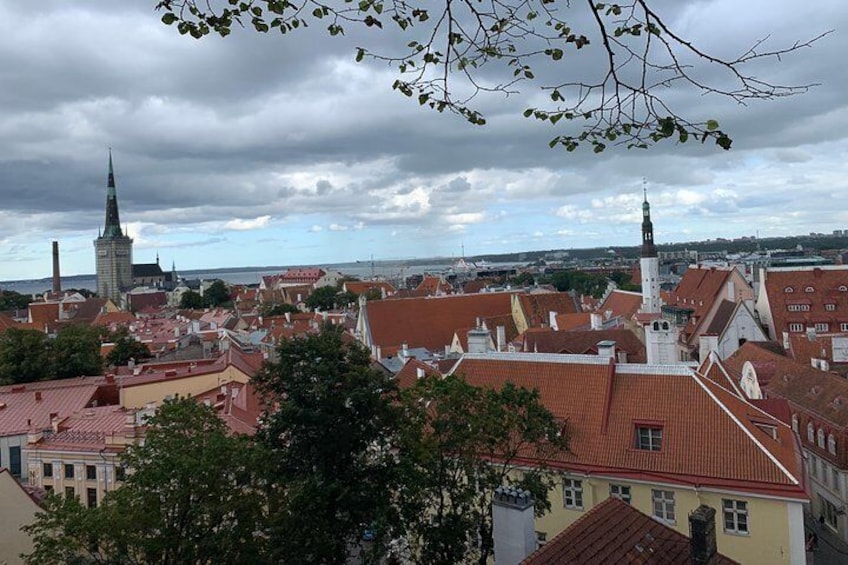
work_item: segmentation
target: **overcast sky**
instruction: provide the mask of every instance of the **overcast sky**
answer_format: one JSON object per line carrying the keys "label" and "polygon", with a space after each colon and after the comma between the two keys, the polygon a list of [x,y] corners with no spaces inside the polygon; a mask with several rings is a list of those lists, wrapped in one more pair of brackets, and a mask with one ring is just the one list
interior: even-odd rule
{"label": "overcast sky", "polygon": [[[467,255],[525,250],[638,244],[642,178],[646,176],[658,243],[751,235],[769,236],[848,229],[848,132],[847,11],[842,0],[807,2],[780,0],[671,2],[667,18],[685,37],[718,54],[738,53],[770,34],[770,46],[781,47],[832,29],[833,33],[812,47],[757,66],[756,77],[783,84],[822,83],[805,95],[744,106],[691,92],[674,92],[674,108],[694,119],[717,118],[735,140],[729,153],[712,144],[662,145],[644,152],[612,148],[599,156],[586,149],[571,153],[547,147],[557,128],[521,117],[521,111],[543,96],[532,84],[522,96],[492,95],[479,101],[489,123],[481,129],[449,114],[435,114],[390,89],[395,76],[384,64],[355,62],[355,45],[395,41],[389,34],[350,32],[346,38],[330,38],[316,25],[304,34],[264,36],[238,29],[230,37],[193,40],[160,23],[153,2],[46,1],[0,3],[0,280],[47,277],[51,269],[51,240],[59,240],[63,275],[94,273],[94,241],[104,221],[108,148],[112,147],[122,224],[134,240],[134,262],[152,262],[158,252],[163,265],[184,269],[335,262],[460,255],[463,244]],[[594,57],[588,47],[583,69]]]}

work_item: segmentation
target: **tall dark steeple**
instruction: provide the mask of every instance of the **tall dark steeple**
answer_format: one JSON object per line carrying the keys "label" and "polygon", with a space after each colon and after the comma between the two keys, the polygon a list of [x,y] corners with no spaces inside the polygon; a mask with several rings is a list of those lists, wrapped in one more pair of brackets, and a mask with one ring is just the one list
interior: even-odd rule
{"label": "tall dark steeple", "polygon": [[120,223],[111,150],[110,148],[107,187],[106,214],[104,230],[94,242],[96,258],[97,294],[103,298],[109,298],[117,305],[122,305],[122,292],[130,288],[133,283],[132,248],[133,240],[123,233]]}
{"label": "tall dark steeple", "polygon": [[119,215],[113,166],[111,150],[110,148],[109,156],[106,209],[105,228],[102,237],[107,238],[123,237],[123,233],[121,229]]}
{"label": "tall dark steeple", "polygon": [[647,200],[646,182],[643,178],[643,194],[644,198],[642,206],[643,213],[642,230],[642,242],[641,257],[646,258],[657,257],[657,251],[654,242],[653,227],[650,215],[650,206]]}

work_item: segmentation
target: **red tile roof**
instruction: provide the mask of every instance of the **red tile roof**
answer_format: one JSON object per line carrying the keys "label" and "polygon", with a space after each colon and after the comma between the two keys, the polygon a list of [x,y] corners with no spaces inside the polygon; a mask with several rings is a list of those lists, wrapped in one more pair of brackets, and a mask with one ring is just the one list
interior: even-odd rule
{"label": "red tile roof", "polygon": [[[549,466],[577,472],[606,473],[633,479],[641,478],[716,488],[735,488],[743,491],[805,499],[799,449],[793,431],[726,389],[682,366],[610,365],[597,357],[525,354],[465,355],[454,369],[454,373],[463,374],[473,385],[499,388],[507,382],[538,390],[542,401],[555,417],[566,422],[570,440],[570,453],[562,452],[547,460]],[[658,422],[663,428],[663,448],[659,451],[638,450],[633,445],[636,422]],[[777,440],[754,424],[763,420],[775,423]]]}
{"label": "red tile roof", "polygon": [[383,281],[346,281],[344,284],[345,289],[349,292],[357,294],[364,294],[373,288],[385,293],[386,297],[397,291],[394,286],[387,282]]}
{"label": "red tile roof", "polygon": [[48,387],[45,382],[39,386],[23,385],[4,387],[0,388],[0,436],[25,434],[30,428],[43,429],[51,426],[51,413],[62,418],[90,406],[97,395],[100,381],[82,381],[75,379],[64,386],[60,381],[51,381]]}
{"label": "red tile roof", "polygon": [[[616,498],[610,497],[586,513],[566,529],[524,560],[521,565],[577,564],[586,565],[633,564],[656,565],[688,565],[692,563],[690,553],[690,541],[686,536],[644,514],[632,506]],[[737,562],[718,554],[715,565],[733,565]]]}
{"label": "red tile roof", "polygon": [[397,347],[406,342],[410,348],[423,347],[433,351],[442,351],[446,345],[450,345],[456,329],[476,326],[477,318],[489,318],[511,314],[511,293],[481,293],[480,294],[419,298],[391,299],[367,302],[366,308],[372,343],[379,346],[385,351],[390,347]]}
{"label": "red tile roof", "polygon": [[442,374],[438,369],[424,362],[412,358],[408,360],[399,372],[394,376],[398,387],[402,390],[409,388],[415,384],[419,377],[419,369],[426,376],[441,376]]}
{"label": "red tile roof", "polygon": [[[764,282],[769,307],[774,324],[775,334],[772,338],[779,339],[783,331],[789,331],[789,323],[800,323],[807,327],[813,327],[815,323],[829,323],[829,331],[839,331],[840,323],[848,323],[848,266],[825,268],[803,268],[784,270],[767,270]],[[802,302],[810,306],[808,311],[788,311],[788,304]],[[826,310],[826,304],[834,304],[834,310]]]}
{"label": "red tile roof", "polygon": [[573,314],[581,311],[573,294],[566,292],[553,292],[549,293],[517,294],[521,308],[524,313],[528,326],[537,328],[550,325],[550,311],[559,314]]}
{"label": "red tile roof", "polygon": [[613,290],[596,310],[600,313],[605,315],[610,311],[610,317],[620,316],[626,320],[631,319],[638,311],[642,303],[642,294],[633,292],[618,290]]}
{"label": "red tile roof", "polygon": [[722,362],[734,376],[741,376],[743,366],[746,361],[750,361],[759,375],[761,368],[765,367],[770,377],[763,391],[770,397],[782,398],[795,406],[815,415],[819,419],[841,428],[848,428],[848,380],[829,372],[822,371],[759,347],[749,341],[732,355]]}
{"label": "red tile roof", "polygon": [[591,314],[587,312],[583,313],[558,314],[555,318],[557,330],[564,331],[579,329],[588,329],[591,324]]}
{"label": "red tile roof", "polygon": [[443,281],[441,277],[428,275],[424,277],[421,283],[417,286],[415,290],[418,296],[425,295],[434,296],[442,294],[448,294],[452,293],[452,289],[451,285]]}
{"label": "red tile roof", "polygon": [[517,341],[521,350],[526,352],[566,354],[584,354],[597,355],[598,351],[597,344],[602,341],[615,341],[616,351],[624,351],[627,355],[627,362],[632,363],[645,363],[647,358],[644,345],[633,332],[628,329],[594,330],[564,331],[555,331],[548,329],[532,329],[522,335]]}
{"label": "red tile roof", "polygon": [[224,383],[208,391],[195,395],[196,400],[212,407],[221,419],[225,422],[232,433],[243,435],[253,435],[256,431],[259,419],[267,407],[253,386],[248,383],[231,381]]}

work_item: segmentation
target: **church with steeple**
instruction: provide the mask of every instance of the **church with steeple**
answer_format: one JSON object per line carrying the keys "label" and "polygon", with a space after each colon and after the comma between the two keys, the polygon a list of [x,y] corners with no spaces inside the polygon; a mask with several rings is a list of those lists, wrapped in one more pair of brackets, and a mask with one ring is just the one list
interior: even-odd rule
{"label": "church with steeple", "polygon": [[109,155],[105,225],[103,231],[94,242],[96,257],[96,278],[97,294],[103,298],[108,298],[117,304],[121,304],[121,293],[131,287],[133,283],[133,269],[132,252],[133,240],[123,232],[120,222],[112,157],[110,149]]}
{"label": "church with steeple", "polygon": [[654,243],[653,226],[650,214],[650,205],[647,199],[647,189],[643,180],[643,199],[642,210],[643,214],[642,229],[642,240],[640,266],[642,289],[642,306],[640,311],[644,314],[660,314],[662,303],[660,294],[659,265],[658,253]]}

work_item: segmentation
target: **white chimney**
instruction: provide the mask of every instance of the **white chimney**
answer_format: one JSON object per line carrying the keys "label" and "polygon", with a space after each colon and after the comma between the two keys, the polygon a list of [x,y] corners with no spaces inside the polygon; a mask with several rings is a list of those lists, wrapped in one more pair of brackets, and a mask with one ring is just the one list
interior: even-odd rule
{"label": "white chimney", "polygon": [[505,326],[500,325],[496,327],[497,341],[497,351],[502,352],[505,350],[506,345],[506,341]]}
{"label": "white chimney", "polygon": [[591,330],[596,331],[603,329],[603,316],[599,313],[590,313],[590,326]]}
{"label": "white chimney", "polygon": [[536,540],[534,516],[534,502],[530,492],[502,486],[496,489],[493,498],[493,534],[495,558],[496,565],[518,565],[529,555],[536,550]]}
{"label": "white chimney", "polygon": [[549,321],[549,326],[554,329],[556,330],[557,328],[557,321],[556,323],[557,312],[553,311],[549,311],[548,315]]}
{"label": "white chimney", "polygon": [[616,342],[613,340],[605,340],[597,343],[598,353],[598,357],[611,358],[615,358],[615,348]]}
{"label": "white chimney", "polygon": [[421,379],[425,377],[426,375],[424,369],[420,367],[419,367],[417,368],[416,369],[416,375],[418,379]]}
{"label": "white chimney", "polygon": [[477,354],[486,353],[489,349],[490,335],[489,331],[478,327],[477,329],[469,330],[467,334],[468,346],[468,353]]}

